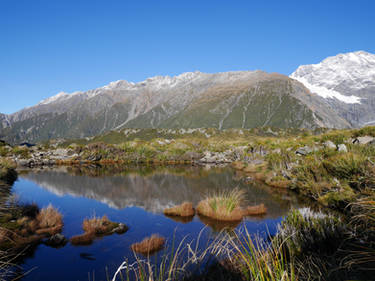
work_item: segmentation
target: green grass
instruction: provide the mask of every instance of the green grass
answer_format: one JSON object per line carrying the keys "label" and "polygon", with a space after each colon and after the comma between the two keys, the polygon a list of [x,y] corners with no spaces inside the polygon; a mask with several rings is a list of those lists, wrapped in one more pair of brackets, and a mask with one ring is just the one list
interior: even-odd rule
{"label": "green grass", "polygon": [[236,188],[231,190],[225,191],[209,196],[205,199],[199,202],[196,208],[197,212],[201,215],[217,220],[224,221],[238,221],[242,220],[243,215],[243,211],[241,206],[244,202],[245,196],[244,190]]}

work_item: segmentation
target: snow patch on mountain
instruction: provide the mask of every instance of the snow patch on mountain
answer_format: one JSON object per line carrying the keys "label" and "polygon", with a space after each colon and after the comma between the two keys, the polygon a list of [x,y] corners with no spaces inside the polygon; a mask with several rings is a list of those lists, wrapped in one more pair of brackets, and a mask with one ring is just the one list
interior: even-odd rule
{"label": "snow patch on mountain", "polygon": [[315,93],[324,98],[335,98],[342,102],[349,104],[361,103],[361,98],[353,95],[349,96],[343,95],[340,93],[334,90],[328,89],[324,87],[310,84],[305,77],[294,77],[292,76],[290,77],[300,82],[305,85],[305,87],[309,89],[311,92]]}
{"label": "snow patch on mountain", "polygon": [[375,86],[375,55],[364,51],[358,51],[338,55],[326,58],[321,62],[317,64],[305,65],[300,66],[297,70],[290,75],[290,77],[299,81],[302,83],[313,92],[325,98],[335,98],[342,102],[349,104],[361,103],[361,96],[353,95],[352,92],[358,94],[361,90]]}

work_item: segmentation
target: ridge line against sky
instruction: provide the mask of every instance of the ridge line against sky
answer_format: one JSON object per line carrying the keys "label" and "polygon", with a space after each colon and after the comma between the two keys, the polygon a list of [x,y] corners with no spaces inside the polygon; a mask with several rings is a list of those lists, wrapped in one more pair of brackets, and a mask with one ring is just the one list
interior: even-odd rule
{"label": "ridge line against sky", "polygon": [[275,1],[194,1],[130,1],[110,0],[106,1],[82,0],[51,1],[47,0],[1,0],[0,5],[0,98],[0,112],[9,114],[37,103],[62,91],[67,92],[84,91],[103,86],[112,81],[123,80],[138,82],[157,75],[175,76],[185,72],[199,71],[210,73],[241,70],[261,70],[289,75],[300,65],[318,63],[327,57],[342,53],[363,50],[374,54],[375,38],[372,34],[375,29],[375,1],[369,0],[347,1]]}

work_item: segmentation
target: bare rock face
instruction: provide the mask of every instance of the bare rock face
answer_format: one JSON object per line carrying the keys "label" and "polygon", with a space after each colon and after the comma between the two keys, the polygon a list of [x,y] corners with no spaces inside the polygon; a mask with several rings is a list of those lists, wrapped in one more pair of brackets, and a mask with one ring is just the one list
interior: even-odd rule
{"label": "bare rock face", "polygon": [[128,128],[195,128],[208,127],[221,129],[234,128],[249,128],[269,126],[285,128],[309,128],[326,127],[345,128],[351,126],[343,117],[338,115],[324,99],[317,95],[310,93],[308,89],[300,83],[281,74],[258,71],[237,71],[211,74],[198,72],[188,72],[174,77],[164,76],[153,77],[138,83],[123,81],[113,82],[103,87],[85,92],[66,93],[62,92],[35,105],[10,115],[0,116],[0,136],[12,143],[27,141],[32,143],[53,138],[80,138],[97,135],[113,130]]}
{"label": "bare rock face", "polygon": [[290,77],[297,80],[305,85],[310,91],[318,96],[324,101],[340,116],[349,122],[354,127],[358,127],[375,124],[375,55],[364,51],[339,54],[339,55],[327,58],[318,64],[306,65],[300,66]]}

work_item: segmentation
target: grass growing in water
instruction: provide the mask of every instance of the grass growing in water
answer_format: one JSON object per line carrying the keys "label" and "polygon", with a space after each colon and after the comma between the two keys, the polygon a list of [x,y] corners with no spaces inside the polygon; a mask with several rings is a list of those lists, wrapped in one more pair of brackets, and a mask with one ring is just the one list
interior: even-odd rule
{"label": "grass growing in water", "polygon": [[236,188],[229,191],[225,191],[212,196],[207,198],[199,203],[197,207],[197,212],[202,215],[211,218],[218,220],[229,221],[240,221],[243,217],[243,211],[241,207],[245,200],[245,194],[244,190]]}
{"label": "grass growing in water", "polygon": [[281,281],[279,280],[291,281],[298,280],[295,269],[293,260],[289,259],[286,251],[282,246],[284,242],[276,243],[269,245],[265,243],[258,237],[250,234],[246,228],[243,234],[233,233],[224,237],[216,248],[219,253],[225,258],[227,264],[235,271],[239,272],[242,276],[242,280],[273,281]]}
{"label": "grass growing in water", "polygon": [[185,202],[177,206],[170,208],[168,208],[163,211],[165,215],[172,216],[190,217],[195,215],[195,211],[191,202]]}
{"label": "grass growing in water", "polygon": [[[92,218],[88,218],[84,220],[82,226],[84,233],[80,235],[78,235],[71,237],[70,242],[74,245],[88,245],[92,243],[97,236],[103,235],[107,235],[112,234],[115,230],[121,224],[114,222],[110,221],[106,215],[102,217],[98,217],[94,216]],[[122,229],[119,231],[115,231],[118,233],[123,233],[127,231],[127,227],[124,225],[122,225]]]}

